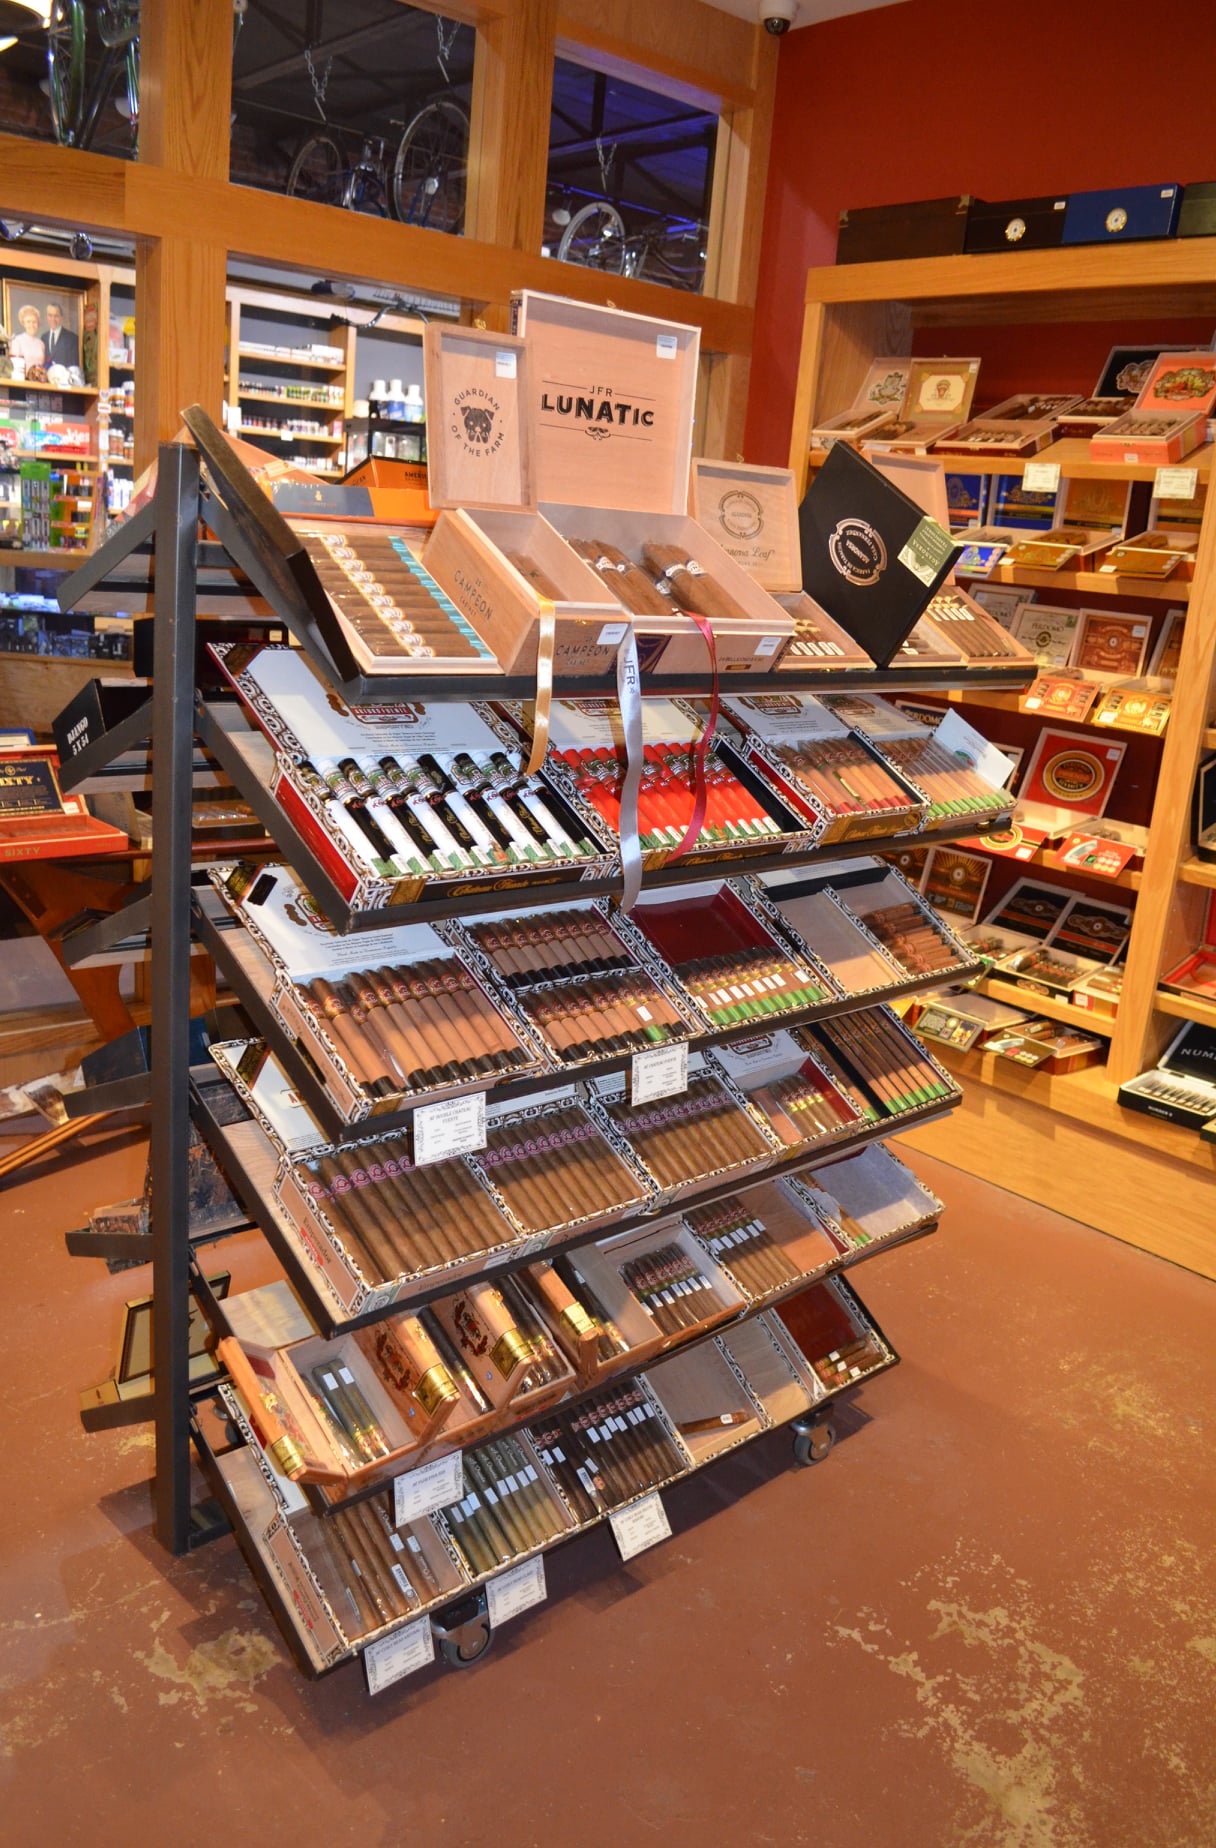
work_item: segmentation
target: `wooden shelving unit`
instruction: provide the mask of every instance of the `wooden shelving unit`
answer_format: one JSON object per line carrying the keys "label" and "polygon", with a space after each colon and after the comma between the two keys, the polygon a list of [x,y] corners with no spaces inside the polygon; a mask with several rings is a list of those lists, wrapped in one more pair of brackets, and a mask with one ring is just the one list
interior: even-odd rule
{"label": "wooden shelving unit", "polygon": [[[917,1146],[1210,1276],[1216,1276],[1216,1225],[1211,1187],[1216,1151],[1190,1130],[1126,1111],[1117,1104],[1117,1084],[1154,1064],[1183,1017],[1216,1025],[1216,1006],[1160,991],[1159,975],[1199,940],[1208,893],[1216,884],[1216,868],[1192,857],[1191,797],[1199,756],[1216,747],[1216,520],[1208,513],[1191,582],[1131,580],[1096,570],[1037,572],[998,566],[989,582],[1128,601],[1147,598],[1186,608],[1185,635],[1143,870],[1117,882],[1138,893],[1121,1004],[1106,1065],[1052,1080],[991,1056],[967,1055],[955,1068],[972,1083],[966,1104],[945,1130],[934,1125],[911,1136]],[[809,446],[811,428],[852,403],[873,357],[911,352],[917,329],[1075,322],[1158,322],[1165,341],[1175,318],[1216,313],[1216,238],[1142,245],[1090,247],[841,266],[809,272],[790,462],[800,482],[823,457]],[[1152,466],[1091,463],[1086,443],[1065,439],[1030,459],[1059,463],[1063,477],[1152,480]],[[946,470],[1019,474],[1024,461],[941,457]],[[1211,480],[1213,450],[1209,445],[1184,460],[1205,483]],[[987,990],[1009,1001],[1027,996],[998,981]],[[1062,1004],[1092,1031],[1102,1030],[1095,1018]],[[1036,861],[1049,873],[1062,872],[1049,853]],[[1007,708],[1007,696],[993,693],[976,697]]]}

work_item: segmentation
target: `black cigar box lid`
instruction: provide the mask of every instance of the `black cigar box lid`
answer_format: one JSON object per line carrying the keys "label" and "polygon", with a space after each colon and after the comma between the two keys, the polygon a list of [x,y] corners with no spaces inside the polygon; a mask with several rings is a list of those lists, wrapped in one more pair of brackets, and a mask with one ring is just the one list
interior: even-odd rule
{"label": "black cigar box lid", "polygon": [[849,208],[839,213],[836,263],[902,259],[921,256],[959,254],[963,251],[971,198],[968,194],[943,198],[872,207]]}
{"label": "black cigar box lid", "polygon": [[1216,1028],[1193,1022],[1187,1025],[1171,1044],[1159,1062],[1161,1069],[1205,1081],[1216,1086]]}
{"label": "black cigar box lid", "polygon": [[957,550],[950,535],[858,452],[843,444],[834,444],[798,509],[804,590],[882,666],[888,664],[953,565]]}
{"label": "black cigar box lid", "polygon": [[1187,184],[1183,191],[1177,226],[1177,236],[1182,237],[1216,235],[1216,181]]}
{"label": "black cigar box lid", "polygon": [[1015,249],[1038,249],[1059,246],[1062,242],[1067,197],[1049,196],[994,202],[973,199],[968,215],[964,248],[967,253],[983,253]]}

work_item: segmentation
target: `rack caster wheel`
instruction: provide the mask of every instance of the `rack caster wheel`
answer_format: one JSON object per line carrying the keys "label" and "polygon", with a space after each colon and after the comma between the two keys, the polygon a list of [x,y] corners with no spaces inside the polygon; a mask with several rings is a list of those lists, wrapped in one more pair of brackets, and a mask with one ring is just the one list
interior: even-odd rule
{"label": "rack caster wheel", "polygon": [[459,1668],[470,1666],[485,1654],[494,1638],[484,1591],[478,1593],[433,1619],[432,1623],[441,1656],[451,1666]]}
{"label": "rack caster wheel", "polygon": [[796,1463],[801,1467],[808,1467],[823,1460],[831,1450],[836,1440],[836,1431],[833,1424],[825,1419],[811,1424],[794,1426],[793,1450]]}

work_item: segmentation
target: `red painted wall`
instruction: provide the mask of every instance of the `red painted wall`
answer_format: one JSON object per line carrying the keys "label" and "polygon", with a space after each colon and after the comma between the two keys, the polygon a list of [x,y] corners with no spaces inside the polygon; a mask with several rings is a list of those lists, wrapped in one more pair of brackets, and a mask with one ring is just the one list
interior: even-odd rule
{"label": "red painted wall", "polygon": [[[795,32],[781,42],[746,440],[748,460],[783,464],[787,460],[807,268],[832,264],[840,209],[967,193],[993,200],[1125,184],[1216,179],[1211,109],[1199,100],[1179,107],[1177,83],[1216,64],[1216,9],[1211,0],[1175,0],[1155,11],[1141,0],[1023,0],[1013,12],[968,0],[909,0]],[[1117,338],[1144,336],[1110,323],[1061,338],[1052,331],[935,332],[924,351],[981,353],[983,360],[976,409],[1020,388],[1093,390],[1101,358]],[[1212,327],[1191,322],[1146,330],[1172,340],[1211,339]]]}

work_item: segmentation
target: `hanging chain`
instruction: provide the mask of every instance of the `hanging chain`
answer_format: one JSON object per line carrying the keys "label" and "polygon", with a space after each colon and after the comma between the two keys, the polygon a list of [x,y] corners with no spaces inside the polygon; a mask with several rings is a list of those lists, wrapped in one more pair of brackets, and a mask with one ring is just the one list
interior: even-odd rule
{"label": "hanging chain", "polygon": [[445,21],[436,14],[435,21],[437,40],[437,62],[445,82],[451,84],[451,79],[447,59],[451,52],[460,27],[460,21],[448,22],[445,34]]}
{"label": "hanging chain", "polygon": [[602,138],[596,137],[596,151],[600,170],[602,191],[606,197],[611,191],[612,176],[616,161],[617,149],[615,142],[606,146]]}
{"label": "hanging chain", "polygon": [[305,64],[312,87],[314,98],[321,120],[326,123],[327,119],[324,105],[333,62],[332,55],[326,62],[322,74],[318,76],[313,60],[311,48],[306,46],[304,50]]}

